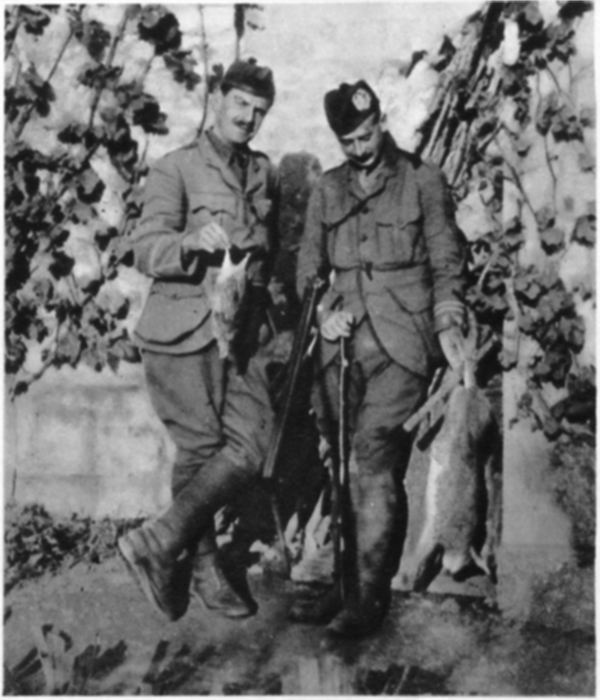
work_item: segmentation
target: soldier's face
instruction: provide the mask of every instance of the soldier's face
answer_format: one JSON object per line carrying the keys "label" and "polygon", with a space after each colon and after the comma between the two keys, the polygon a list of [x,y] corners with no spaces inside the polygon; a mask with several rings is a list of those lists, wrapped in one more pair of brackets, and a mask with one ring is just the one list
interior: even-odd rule
{"label": "soldier's face", "polygon": [[342,136],[338,136],[338,140],[345,155],[354,165],[360,168],[367,168],[374,164],[378,158],[380,153],[383,141],[383,130],[381,120],[374,113],[356,129],[348,134]]}
{"label": "soldier's face", "polygon": [[270,106],[266,98],[259,97],[237,88],[233,88],[222,96],[216,110],[216,127],[223,140],[232,144],[243,144],[249,142],[257,133]]}

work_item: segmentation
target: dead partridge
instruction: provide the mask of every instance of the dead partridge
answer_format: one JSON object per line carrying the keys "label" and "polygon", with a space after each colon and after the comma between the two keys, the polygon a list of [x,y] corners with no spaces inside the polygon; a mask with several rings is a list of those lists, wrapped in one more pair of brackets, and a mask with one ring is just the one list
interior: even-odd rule
{"label": "dead partridge", "polygon": [[246,286],[246,268],[250,255],[246,254],[239,263],[234,264],[231,257],[230,250],[226,248],[222,265],[215,279],[210,296],[211,300],[211,319],[213,334],[216,339],[220,358],[224,359],[230,356],[231,343],[240,325],[241,319],[241,313]]}

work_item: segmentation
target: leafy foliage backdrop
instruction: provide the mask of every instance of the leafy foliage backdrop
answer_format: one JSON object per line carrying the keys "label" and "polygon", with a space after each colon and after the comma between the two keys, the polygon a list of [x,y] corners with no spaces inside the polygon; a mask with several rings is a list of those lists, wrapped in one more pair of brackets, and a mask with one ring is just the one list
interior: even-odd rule
{"label": "leafy foliage backdrop", "polygon": [[[140,192],[148,167],[147,157],[150,140],[168,134],[167,115],[149,88],[151,70],[161,63],[163,78],[173,81],[173,103],[183,102],[198,114],[198,130],[203,127],[210,95],[223,72],[222,64],[210,65],[202,5],[196,7],[200,45],[184,49],[178,18],[161,5],[125,5],[117,9],[121,19],[110,29],[102,22],[103,8],[88,5],[36,6],[13,5],[5,9],[5,144],[6,268],[5,367],[12,396],[21,393],[50,366],[86,364],[99,371],[107,365],[116,370],[122,360],[133,361],[139,359],[126,322],[131,302],[119,283],[132,262],[126,239],[140,212]],[[246,28],[253,28],[251,5],[239,5],[231,9],[231,30],[237,54]]]}

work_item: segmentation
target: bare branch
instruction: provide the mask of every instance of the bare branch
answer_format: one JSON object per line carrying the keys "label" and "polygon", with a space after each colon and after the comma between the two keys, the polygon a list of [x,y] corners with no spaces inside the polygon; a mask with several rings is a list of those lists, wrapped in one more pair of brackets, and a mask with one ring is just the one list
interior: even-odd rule
{"label": "bare branch", "polygon": [[[128,19],[128,10],[125,9],[119,25],[112,42],[105,64],[107,68],[111,68],[116,52],[117,46],[123,38]],[[88,129],[92,128],[95,115],[104,87],[100,84],[96,89],[91,108],[90,115],[88,122]]]}
{"label": "bare branch", "polygon": [[[558,182],[556,174],[552,166],[548,145],[548,136],[546,133],[543,137],[545,158],[552,180],[553,202],[555,210],[557,209],[557,204],[556,199]],[[540,84],[540,74],[538,73],[536,77],[536,88],[538,96],[538,100],[542,99]],[[549,68],[548,70],[552,76],[553,75]]]}
{"label": "bare branch", "polygon": [[203,113],[201,122],[198,128],[198,136],[203,132],[206,123],[210,93],[209,84],[208,46],[203,5],[199,5],[198,8],[200,16],[201,53],[202,55],[205,92],[203,102]]}
{"label": "bare branch", "polygon": [[16,6],[11,7],[6,25],[8,27],[5,31],[5,52],[4,56],[5,62],[12,50],[20,25],[20,20],[19,16],[20,10],[20,6],[16,5]]}
{"label": "bare branch", "polygon": [[[67,36],[47,77],[44,82],[49,83],[57,69],[72,38],[74,35],[75,29],[73,25],[71,25]],[[18,140],[29,119],[34,108],[34,103],[32,102],[20,116],[18,121],[12,132],[12,137],[13,141]]]}
{"label": "bare branch", "polygon": [[[504,164],[510,172],[512,180],[519,190],[525,203],[528,207],[535,218],[536,214],[535,210],[527,194],[517,171],[507,158],[503,158]],[[497,140],[495,135],[493,140],[494,140],[500,150],[502,150],[501,144]]]}

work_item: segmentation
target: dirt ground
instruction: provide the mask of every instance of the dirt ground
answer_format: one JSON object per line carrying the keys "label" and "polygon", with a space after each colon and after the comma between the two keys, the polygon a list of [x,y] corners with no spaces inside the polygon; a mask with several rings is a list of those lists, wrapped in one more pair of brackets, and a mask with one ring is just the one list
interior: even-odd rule
{"label": "dirt ground", "polygon": [[[230,621],[205,612],[193,601],[185,618],[169,624],[156,615],[130,579],[119,558],[113,557],[99,564],[79,563],[72,567],[17,586],[5,597],[4,661],[11,674],[5,677],[5,694],[9,693],[8,680],[21,678],[20,694],[135,694],[192,695],[201,694],[274,695],[278,694],[531,695],[595,695],[595,655],[594,628],[567,631],[509,623],[480,599],[429,594],[418,595],[395,592],[390,613],[379,633],[363,641],[331,642],[321,627],[289,623],[286,615],[299,586],[268,570],[250,577],[251,587],[260,607],[257,615],[244,621]],[[26,672],[34,646],[42,651],[43,668],[32,674]]]}

